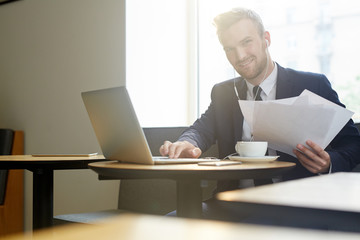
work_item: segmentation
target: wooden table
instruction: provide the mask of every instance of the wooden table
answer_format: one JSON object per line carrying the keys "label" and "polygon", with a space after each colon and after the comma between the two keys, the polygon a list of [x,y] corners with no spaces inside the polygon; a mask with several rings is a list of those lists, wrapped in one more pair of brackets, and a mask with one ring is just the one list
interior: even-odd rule
{"label": "wooden table", "polygon": [[248,178],[258,179],[269,178],[280,175],[285,171],[292,169],[296,165],[293,163],[276,161],[268,163],[245,163],[237,165],[223,166],[199,166],[196,164],[181,164],[159,165],[150,165],[130,164],[120,163],[115,161],[90,163],[88,167],[98,173],[100,179],[166,179],[175,180],[177,184],[177,215],[181,217],[201,218],[202,212],[202,193],[200,183],[201,180],[227,180],[250,179]]}
{"label": "wooden table", "polygon": [[125,214],[100,224],[92,225],[81,224],[77,225],[73,224],[65,226],[51,228],[44,231],[37,231],[32,234],[22,235],[14,235],[3,238],[3,240],[13,240],[17,239],[28,240],[76,240],[80,239],[93,240],[112,240],[116,239],[129,240],[144,240],[148,239],[157,240],[166,240],[170,239],[175,240],[196,240],[200,239],[213,240],[224,239],[222,240],[233,239],[260,240],[323,240],[354,240],[360,238],[360,234],[328,231],[307,230],[292,228],[273,227],[265,226],[224,222],[166,217],[157,216]]}
{"label": "wooden table", "polygon": [[33,229],[37,229],[52,226],[53,216],[53,188],[54,170],[77,169],[87,169],[90,162],[103,161],[104,157],[100,155],[92,157],[33,157],[30,155],[9,155],[7,156],[0,156],[0,169],[25,169],[30,170],[33,174]]}
{"label": "wooden table", "polygon": [[248,189],[236,190],[217,194],[217,198],[222,201],[222,205],[226,207],[237,216],[246,215],[256,216],[262,219],[270,219],[274,224],[316,228],[323,229],[335,229],[345,231],[351,231],[360,232],[360,173],[334,173],[334,174],[318,176]]}

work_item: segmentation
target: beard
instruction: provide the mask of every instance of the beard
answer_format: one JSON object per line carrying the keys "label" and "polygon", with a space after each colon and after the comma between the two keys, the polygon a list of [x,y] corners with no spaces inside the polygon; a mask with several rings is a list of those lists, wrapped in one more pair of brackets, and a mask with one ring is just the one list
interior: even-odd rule
{"label": "beard", "polygon": [[[241,76],[250,82],[257,82],[260,78],[264,77],[263,74],[265,73],[267,66],[267,61],[268,63],[267,56],[266,54],[265,57],[262,58],[260,62],[257,62],[257,58],[254,56],[252,56],[242,61],[237,63],[235,68],[236,70],[239,74]],[[251,61],[253,61],[250,65],[255,63],[255,65],[253,66],[246,67],[244,68],[240,66],[241,62],[245,62],[251,60],[249,59],[254,59]]]}

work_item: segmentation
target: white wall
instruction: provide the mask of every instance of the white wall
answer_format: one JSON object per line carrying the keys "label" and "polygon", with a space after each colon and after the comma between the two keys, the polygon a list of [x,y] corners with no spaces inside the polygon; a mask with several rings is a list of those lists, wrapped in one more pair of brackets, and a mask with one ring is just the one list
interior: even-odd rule
{"label": "white wall", "polygon": [[[96,89],[124,85],[125,81],[125,0],[24,0],[0,6],[0,127],[25,130],[25,154],[38,153],[81,153],[100,151],[81,99],[79,92]],[[99,181],[96,174],[90,170],[55,170],[54,189],[54,215],[58,214],[116,208],[119,181]],[[25,183],[25,207],[26,229],[32,229],[32,173],[26,170]]]}

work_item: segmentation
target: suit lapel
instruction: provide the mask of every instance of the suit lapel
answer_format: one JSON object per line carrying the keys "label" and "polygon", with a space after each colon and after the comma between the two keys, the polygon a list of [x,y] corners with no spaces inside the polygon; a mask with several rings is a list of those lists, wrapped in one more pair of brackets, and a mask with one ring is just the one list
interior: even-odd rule
{"label": "suit lapel", "polygon": [[[234,122],[234,130],[235,136],[234,134],[235,139],[233,140],[238,141],[242,139],[243,121],[244,120],[243,115],[240,109],[237,99],[233,105],[233,110],[234,116],[233,114],[234,119],[233,124]],[[238,91],[239,96],[241,100],[245,100],[246,99],[246,95],[247,87],[245,82],[244,79],[240,78],[237,78],[235,84]]]}
{"label": "suit lapel", "polygon": [[294,96],[293,87],[293,83],[292,85],[291,80],[288,76],[287,78],[287,73],[285,69],[278,64],[276,63],[278,67],[278,73],[276,85],[276,99],[280,99],[292,97]]}

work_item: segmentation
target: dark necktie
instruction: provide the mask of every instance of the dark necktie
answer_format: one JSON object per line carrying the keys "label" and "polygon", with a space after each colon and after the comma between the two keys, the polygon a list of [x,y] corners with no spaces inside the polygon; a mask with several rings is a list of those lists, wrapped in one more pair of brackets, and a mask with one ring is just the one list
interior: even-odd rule
{"label": "dark necktie", "polygon": [[257,86],[254,86],[253,89],[253,96],[255,97],[255,101],[262,101],[262,99],[260,95],[262,91],[261,87]]}

